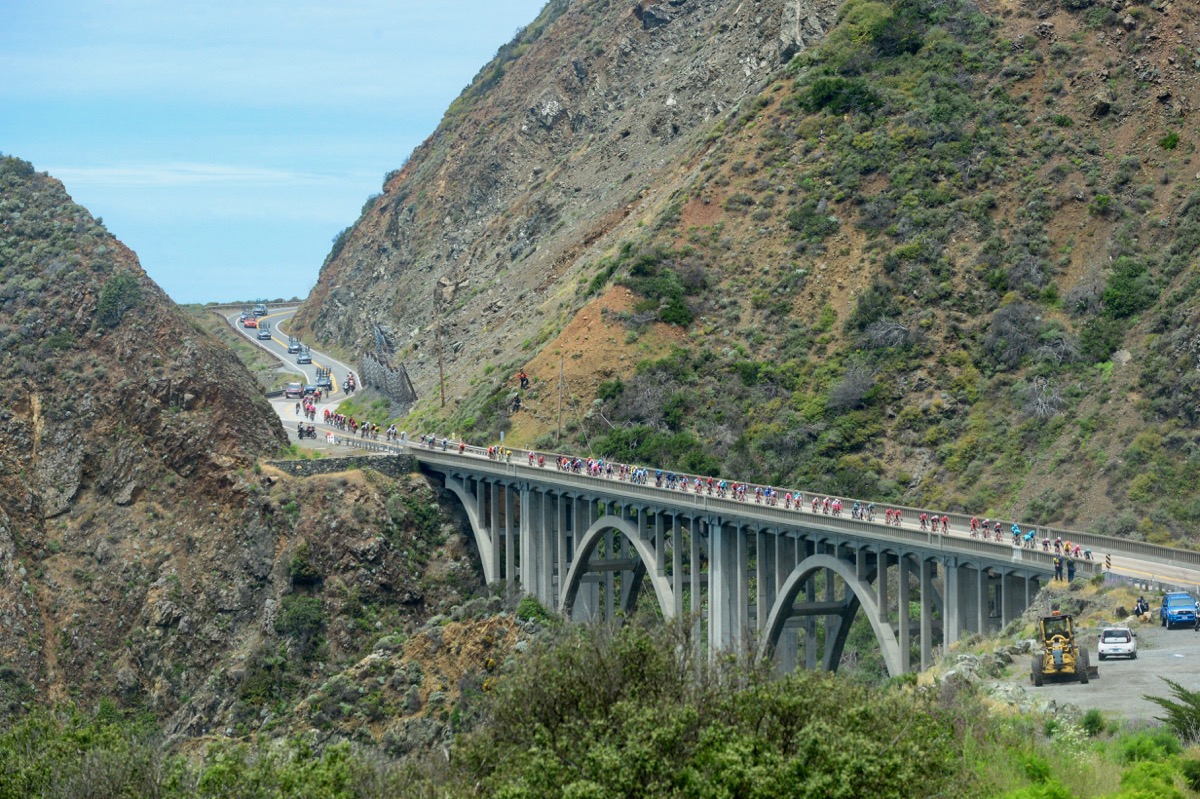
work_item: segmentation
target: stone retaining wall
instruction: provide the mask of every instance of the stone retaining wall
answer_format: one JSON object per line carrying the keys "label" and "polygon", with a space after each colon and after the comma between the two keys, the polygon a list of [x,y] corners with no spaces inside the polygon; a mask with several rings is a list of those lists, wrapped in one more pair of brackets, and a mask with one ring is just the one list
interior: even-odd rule
{"label": "stone retaining wall", "polygon": [[400,477],[417,471],[417,461],[409,455],[368,455],[304,460],[285,460],[267,461],[268,465],[275,467],[294,476],[307,477],[356,469],[370,469],[390,477]]}

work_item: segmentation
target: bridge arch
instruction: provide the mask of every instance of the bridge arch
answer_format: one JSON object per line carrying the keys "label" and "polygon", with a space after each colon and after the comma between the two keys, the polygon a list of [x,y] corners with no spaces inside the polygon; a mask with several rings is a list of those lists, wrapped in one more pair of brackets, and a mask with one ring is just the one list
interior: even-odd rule
{"label": "bridge arch", "polygon": [[671,584],[665,576],[656,573],[654,544],[639,537],[637,527],[629,520],[617,515],[608,515],[597,518],[581,536],[562,588],[560,611],[567,616],[571,615],[583,577],[589,570],[589,563],[594,552],[606,533],[616,530],[633,547],[637,554],[639,563],[632,569],[633,581],[626,605],[622,609],[627,613],[632,611],[638,591],[645,579],[649,578],[664,618],[668,620],[674,618],[674,596]]}
{"label": "bridge arch", "polygon": [[[476,497],[472,495],[462,478],[447,474],[444,481],[445,487],[459,499],[467,516],[481,561],[484,574],[485,585],[490,585],[499,579],[498,568],[499,564],[495,563],[493,557],[492,539],[493,531],[488,530],[476,512]],[[481,482],[475,490],[484,490]]]}
{"label": "bridge arch", "polygon": [[[767,619],[760,645],[759,658],[765,658],[771,655],[791,614],[793,604],[805,582],[817,572],[826,569],[840,576],[847,587],[848,595],[840,612],[830,613],[841,620],[829,651],[831,661],[825,665],[830,670],[834,670],[840,657],[850,625],[860,607],[864,609],[882,651],[889,675],[896,676],[902,673],[900,648],[891,623],[881,620],[872,586],[867,581],[858,579],[853,565],[831,555],[817,554],[806,558],[796,566],[780,588],[775,602]],[[885,574],[876,579],[886,579]]]}

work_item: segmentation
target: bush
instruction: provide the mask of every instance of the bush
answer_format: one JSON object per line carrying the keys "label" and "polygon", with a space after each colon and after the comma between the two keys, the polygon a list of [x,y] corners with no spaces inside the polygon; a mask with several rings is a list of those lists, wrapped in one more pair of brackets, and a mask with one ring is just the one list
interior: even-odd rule
{"label": "bush", "polygon": [[293,585],[313,585],[321,581],[321,576],[312,562],[311,549],[308,541],[303,541],[297,548],[293,555],[289,564],[289,572]]}
{"label": "bush", "polygon": [[276,619],[275,628],[278,633],[292,638],[296,643],[298,649],[304,658],[310,655],[318,648],[325,625],[324,615],[321,600],[315,597],[296,594],[289,594],[283,598],[280,611]]}
{"label": "bush", "polygon": [[516,616],[520,619],[528,621],[536,621],[542,623],[546,623],[558,621],[558,617],[549,610],[533,596],[527,595],[520,600],[516,609]]}
{"label": "bush", "polygon": [[96,317],[99,323],[107,327],[115,327],[126,312],[140,304],[143,296],[141,286],[135,276],[128,272],[120,272],[107,280],[102,288],[96,309]]}
{"label": "bush", "polygon": [[1105,723],[1103,715],[1099,709],[1093,708],[1087,711],[1082,718],[1080,724],[1083,730],[1091,737],[1095,737],[1104,731]]}
{"label": "bush", "polygon": [[[1167,728],[1160,728],[1155,730],[1136,733],[1122,737],[1118,742],[1121,761],[1128,764],[1144,761],[1157,761],[1181,752],[1182,748],[1178,739]],[[1146,696],[1150,701],[1157,701],[1161,698]],[[1191,735],[1195,735],[1194,729]]]}
{"label": "bush", "polygon": [[624,383],[619,379],[601,382],[597,389],[597,398],[603,400],[618,399],[624,391],[625,387]]}
{"label": "bush", "polygon": [[838,219],[830,214],[825,201],[810,199],[791,211],[787,216],[788,225],[800,234],[800,238],[804,241],[817,244],[837,231],[839,224]]}
{"label": "bush", "polygon": [[800,106],[811,113],[824,110],[837,115],[853,112],[871,112],[880,106],[881,100],[863,79],[825,76],[816,78],[799,99]]}
{"label": "bush", "polygon": [[1022,759],[1021,765],[1026,777],[1033,783],[1041,784],[1050,782],[1051,771],[1049,763],[1045,758],[1035,754],[1029,754]]}
{"label": "bush", "polygon": [[1142,761],[1138,763],[1132,768],[1123,773],[1120,782],[1122,790],[1117,796],[1118,799],[1184,799],[1182,795],[1175,786],[1175,770],[1167,763]]}
{"label": "bush", "polygon": [[1113,318],[1126,318],[1132,316],[1149,307],[1157,300],[1159,293],[1146,266],[1140,262],[1127,257],[1121,257],[1117,261],[1101,297],[1102,308],[1106,315]]}
{"label": "bush", "polygon": [[962,794],[966,785],[955,785],[957,760],[963,755],[952,717],[935,709],[931,698],[867,688],[819,672],[803,671],[776,679],[743,663],[697,657],[685,625],[671,628],[643,626],[635,620],[618,629],[567,627],[553,643],[530,651],[517,670],[489,696],[489,724],[465,740],[454,761],[477,779],[480,794],[535,799],[566,796],[740,796],[912,797]]}
{"label": "bush", "polygon": [[1124,339],[1124,324],[1118,320],[1102,317],[1098,317],[1089,321],[1080,332],[1079,343],[1080,354],[1087,361],[1093,363],[1102,363],[1109,360],[1114,352],[1119,349]]}
{"label": "bush", "polygon": [[1190,759],[1184,759],[1179,762],[1180,770],[1192,791],[1200,792],[1200,760]]}

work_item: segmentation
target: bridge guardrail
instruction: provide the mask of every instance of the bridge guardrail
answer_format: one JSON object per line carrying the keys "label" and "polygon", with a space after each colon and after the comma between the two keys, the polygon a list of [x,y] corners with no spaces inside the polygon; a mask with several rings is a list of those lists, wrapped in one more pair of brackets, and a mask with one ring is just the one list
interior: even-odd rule
{"label": "bridge guardrail", "polygon": [[405,454],[405,449],[400,446],[394,446],[390,444],[372,439],[364,439],[350,435],[344,435],[331,431],[326,431],[327,442],[337,445],[362,449],[379,454]]}
{"label": "bridge guardrail", "polygon": [[[1200,550],[1187,550],[1058,528],[1036,525],[1022,530],[1036,529],[1038,546],[1031,548],[1011,548],[1014,554],[1019,551],[1021,560],[1040,562],[1043,554],[1051,563],[1055,553],[1041,548],[1041,540],[1059,538],[1086,547],[1093,551],[1094,560],[1076,559],[1077,566],[1083,574],[1097,573],[1104,554],[1126,555],[1140,560],[1200,569]],[[579,485],[591,485],[596,478],[559,470],[556,466],[536,467],[527,466],[523,461],[530,453],[553,459],[557,454],[533,450],[513,450],[521,456],[512,460],[499,460],[488,457],[486,448],[463,444],[462,453],[480,461],[503,465],[513,476],[519,473],[517,469],[531,469],[533,473],[549,470],[583,480]],[[700,500],[692,505],[706,507],[704,500],[731,502],[731,508],[758,507],[787,514],[787,510],[731,500],[621,481],[615,481],[628,488],[644,489],[654,493],[638,494],[648,499],[661,498],[664,494],[676,497],[689,496]],[[412,439],[394,445],[387,451],[434,453],[440,452],[456,457],[460,456],[458,448],[461,442],[449,442],[447,450],[440,450],[440,442],[432,449]],[[973,538],[955,537],[955,542],[971,542],[982,545],[978,550],[970,543],[959,548],[980,552],[1008,548],[1009,544]],[[938,514],[950,517],[952,526],[959,531],[968,531],[972,515],[957,512]],[[929,510],[908,506],[889,504],[880,506],[901,510],[909,519]],[[933,536],[919,531],[906,531],[899,527],[888,528],[890,534],[897,538],[906,538],[907,533]],[[992,519],[1001,522],[1004,531],[1016,523],[1010,520]],[[882,526],[877,522],[863,522],[873,531]],[[838,519],[839,524],[858,520],[829,517]],[[799,493],[801,498],[815,495]]]}

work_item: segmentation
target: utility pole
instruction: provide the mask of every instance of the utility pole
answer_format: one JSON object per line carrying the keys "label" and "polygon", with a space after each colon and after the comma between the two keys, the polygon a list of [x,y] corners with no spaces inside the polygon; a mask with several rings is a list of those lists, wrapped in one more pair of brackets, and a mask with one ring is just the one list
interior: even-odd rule
{"label": "utility pole", "polygon": [[561,440],[562,418],[562,407],[564,383],[564,356],[560,354],[560,372],[558,386],[559,390],[558,399],[558,422],[556,438],[556,446]]}
{"label": "utility pole", "polygon": [[438,295],[438,286],[435,284],[434,293],[435,323],[436,329],[436,342],[438,357],[440,390],[441,406],[443,409],[446,404],[445,393],[443,357],[441,339],[440,308],[440,299]]}

